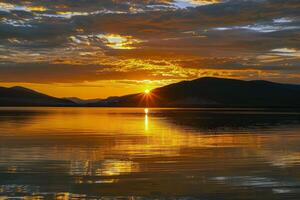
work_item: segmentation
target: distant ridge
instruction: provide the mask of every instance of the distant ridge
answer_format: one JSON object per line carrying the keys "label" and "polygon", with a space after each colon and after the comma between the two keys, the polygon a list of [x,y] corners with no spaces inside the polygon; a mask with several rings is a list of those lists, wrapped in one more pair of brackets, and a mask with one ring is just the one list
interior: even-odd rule
{"label": "distant ridge", "polygon": [[78,98],[76,97],[66,97],[68,98],[63,98],[65,99],[73,102],[74,103],[78,104],[79,105],[84,105],[93,103],[97,103],[102,101],[103,100],[98,98],[96,99],[86,99],[88,100]]}
{"label": "distant ridge", "polygon": [[209,77],[205,77],[189,81],[184,81],[153,89],[149,95],[143,93],[133,94],[117,97],[110,97],[106,99],[99,99],[83,100],[75,97],[62,99],[53,97],[22,87],[14,87],[10,88],[0,87],[0,106],[96,106],[101,107],[105,106],[112,107],[120,107],[124,106],[135,107],[295,107],[300,108],[300,85],[284,84],[261,80],[246,81],[242,80]]}
{"label": "distant ridge", "polygon": [[172,84],[152,90],[150,97],[142,93],[124,96],[114,100],[114,102],[107,102],[106,106],[139,106],[172,107],[300,107],[300,85],[286,84],[277,83],[259,80],[249,81],[210,77],[206,77],[188,81],[184,81]]}
{"label": "distant ridge", "polygon": [[8,88],[4,87],[0,87],[0,106],[73,106],[77,105],[75,104],[71,101],[64,99],[57,98],[46,95],[27,88],[16,86],[14,87]]}

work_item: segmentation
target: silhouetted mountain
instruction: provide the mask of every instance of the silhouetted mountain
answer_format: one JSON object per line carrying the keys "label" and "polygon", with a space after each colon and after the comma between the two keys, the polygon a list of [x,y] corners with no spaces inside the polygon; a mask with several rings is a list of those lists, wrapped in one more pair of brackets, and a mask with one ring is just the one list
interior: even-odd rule
{"label": "silhouetted mountain", "polygon": [[3,106],[111,106],[122,107],[120,106],[141,107],[300,107],[300,85],[284,84],[260,80],[248,81],[229,79],[206,77],[190,81],[183,81],[152,90],[150,94],[139,93],[118,97],[110,97],[103,100],[99,99],[83,100],[75,97],[62,99],[53,97],[22,87],[14,87],[10,88],[0,87],[0,105]]}
{"label": "silhouetted mountain", "polygon": [[15,87],[8,88],[4,87],[0,87],[0,106],[72,106],[77,105],[71,101],[64,99],[57,98],[46,95],[27,88],[17,86]]}
{"label": "silhouetted mountain", "polygon": [[98,98],[94,99],[82,99],[75,97],[66,97],[68,98],[63,98],[71,101],[74,103],[81,105],[96,103],[98,103],[102,101],[103,100]]}
{"label": "silhouetted mountain", "polygon": [[229,79],[207,77],[189,81],[185,81],[169,85],[152,90],[150,94],[148,95],[141,93],[119,97],[115,97],[113,101],[108,99],[93,105],[104,106],[141,106],[174,107],[300,107],[300,85],[284,84],[277,83],[266,81],[248,81]]}

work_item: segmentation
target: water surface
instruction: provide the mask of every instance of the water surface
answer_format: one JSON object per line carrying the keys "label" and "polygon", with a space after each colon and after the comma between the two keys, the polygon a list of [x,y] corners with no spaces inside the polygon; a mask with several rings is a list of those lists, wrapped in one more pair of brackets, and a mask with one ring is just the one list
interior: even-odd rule
{"label": "water surface", "polygon": [[284,111],[228,109],[153,109],[131,108],[0,108],[0,199],[12,198],[45,199],[172,199],[234,200],[239,199],[300,199],[300,114],[296,112]]}

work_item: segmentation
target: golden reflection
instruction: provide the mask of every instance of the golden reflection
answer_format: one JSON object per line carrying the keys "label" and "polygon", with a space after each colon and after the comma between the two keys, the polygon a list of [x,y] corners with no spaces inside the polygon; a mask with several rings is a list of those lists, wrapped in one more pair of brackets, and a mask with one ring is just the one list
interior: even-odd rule
{"label": "golden reflection", "polygon": [[103,164],[102,163],[102,168],[97,169],[96,174],[98,175],[111,176],[115,176],[123,174],[126,174],[139,171],[139,167],[138,164],[131,161],[121,160],[105,160]]}
{"label": "golden reflection", "polygon": [[148,108],[145,108],[144,111],[146,115],[148,114],[149,110]]}
{"label": "golden reflection", "polygon": [[16,173],[18,170],[16,166],[9,166],[7,170],[7,173],[13,174],[11,173]]}
{"label": "golden reflection", "polygon": [[[62,109],[58,108],[49,108],[46,113],[42,113],[42,118],[39,114],[28,116],[28,120],[20,125],[19,121],[8,123],[0,123],[0,131],[4,132],[8,135],[21,136],[25,134],[27,138],[44,136],[43,137],[47,138],[72,135],[72,139],[79,139],[83,142],[90,142],[89,138],[94,137],[104,138],[102,140],[92,141],[99,143],[101,148],[96,148],[93,152],[89,151],[80,151],[75,155],[71,153],[75,150],[71,147],[62,147],[62,149],[42,149],[43,156],[55,157],[58,155],[63,158],[67,157],[71,160],[87,160],[103,159],[105,155],[116,154],[122,154],[133,155],[138,152],[153,155],[157,153],[172,156],[179,154],[181,148],[192,147],[211,147],[258,146],[260,143],[260,137],[256,135],[247,135],[245,130],[242,135],[237,133],[233,134],[212,135],[204,131],[197,130],[197,135],[194,129],[184,129],[174,123],[169,123],[166,118],[151,117],[151,126],[149,126],[149,108],[145,108],[141,109],[137,108],[132,109],[128,108],[96,108],[92,109],[80,108],[66,108]],[[81,164],[73,163],[74,169],[81,166],[85,168],[90,163],[83,163]],[[9,155],[13,155],[15,153],[14,157],[21,156],[23,157],[27,155],[16,153],[12,149]],[[37,114],[42,108],[34,108]],[[158,111],[155,109],[151,110],[152,113]],[[52,155],[50,150],[55,151]],[[164,151],[159,151],[159,149],[164,149]],[[52,130],[58,130],[54,133]],[[85,132],[87,136],[83,135]],[[72,142],[72,140],[66,142]]]}
{"label": "golden reflection", "polygon": [[145,123],[144,121],[145,125],[145,131],[148,131],[149,129],[149,122],[148,115],[149,109],[147,108],[144,109],[145,115]]}
{"label": "golden reflection", "polygon": [[42,200],[45,198],[41,195],[36,195],[34,196],[26,196],[25,195],[24,200]]}
{"label": "golden reflection", "polygon": [[75,161],[71,161],[70,166],[70,174],[73,175],[78,175],[89,176],[93,175],[93,166],[92,162],[88,160],[83,161],[79,161],[77,160]]}
{"label": "golden reflection", "polygon": [[70,193],[64,192],[66,193],[58,193],[55,195],[55,199],[58,200],[66,200],[70,199]]}
{"label": "golden reflection", "polygon": [[[230,149],[240,149],[238,156],[258,155],[276,166],[290,166],[299,164],[300,156],[296,148],[299,141],[298,137],[286,137],[298,134],[299,129],[290,128],[288,132],[280,133],[280,129],[270,129],[276,132],[276,137],[272,134],[261,134],[249,129],[231,131],[223,130],[219,134],[215,134],[209,130],[186,127],[178,124],[185,122],[177,120],[175,124],[164,113],[171,113],[166,109],[151,109],[151,116],[148,108],[95,108],[91,109],[85,108],[46,108],[30,108],[32,114],[22,114],[27,118],[18,118],[18,120],[0,121],[0,132],[2,132],[1,144],[6,144],[5,135],[23,138],[21,145],[29,144],[33,140],[42,146],[55,141],[56,146],[47,146],[47,148],[41,148],[31,147],[29,153],[20,153],[19,148],[2,148],[1,159],[30,160],[46,159],[51,160],[66,160],[71,161],[69,168],[71,175],[85,176],[96,175],[113,176],[146,170],[143,162],[160,157],[172,159],[178,157],[199,157],[199,159],[209,159],[213,160],[217,158],[224,160],[232,155]],[[287,144],[294,144],[295,148],[291,146],[288,152],[289,157],[282,153],[272,153],[281,150]],[[18,170],[14,162],[5,168],[17,174]],[[37,157],[32,157],[32,152],[36,152]],[[111,180],[93,180],[97,181],[113,181]],[[142,161],[136,159],[146,158]],[[200,154],[200,150],[206,152]],[[151,126],[148,125],[151,119]],[[281,140],[282,136],[286,140]]]}

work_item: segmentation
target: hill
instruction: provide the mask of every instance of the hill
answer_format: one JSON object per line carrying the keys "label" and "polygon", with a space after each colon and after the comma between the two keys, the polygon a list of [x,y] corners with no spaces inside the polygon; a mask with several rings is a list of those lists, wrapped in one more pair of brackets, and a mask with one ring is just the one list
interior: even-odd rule
{"label": "hill", "polygon": [[113,101],[106,100],[93,105],[106,106],[128,106],[171,107],[300,107],[300,85],[284,84],[258,80],[256,81],[245,81],[241,80],[207,77],[189,81],[185,81],[176,83],[152,90],[149,95],[141,93],[119,97],[118,98],[114,97]]}
{"label": "hill", "polygon": [[72,106],[76,105],[71,101],[64,99],[57,98],[46,95],[27,88],[17,86],[15,87],[8,88],[4,87],[0,87],[0,106]]}
{"label": "hill", "polygon": [[148,94],[143,93],[133,94],[118,97],[116,96],[105,99],[101,99],[83,100],[75,97],[69,98],[56,98],[22,87],[12,87],[10,88],[0,87],[0,106],[95,106],[122,107],[126,106],[131,107],[300,107],[300,85],[286,84],[276,83],[262,80],[248,81],[230,79],[207,77],[189,81],[184,81],[177,83],[154,89]]}

